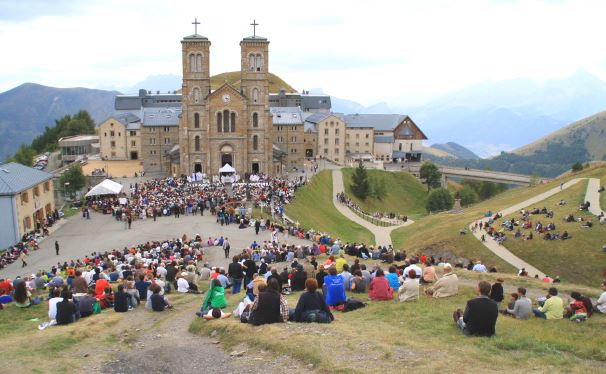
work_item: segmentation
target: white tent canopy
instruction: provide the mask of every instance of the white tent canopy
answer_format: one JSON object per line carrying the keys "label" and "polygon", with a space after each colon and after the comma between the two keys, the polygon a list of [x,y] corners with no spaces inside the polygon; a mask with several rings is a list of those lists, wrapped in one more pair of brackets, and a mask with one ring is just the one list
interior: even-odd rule
{"label": "white tent canopy", "polygon": [[233,167],[226,163],[223,167],[219,169],[219,173],[235,173],[236,171]]}
{"label": "white tent canopy", "polygon": [[106,179],[91,189],[85,196],[87,197],[91,196],[108,195],[117,195],[122,191],[123,187],[122,185],[109,179]]}

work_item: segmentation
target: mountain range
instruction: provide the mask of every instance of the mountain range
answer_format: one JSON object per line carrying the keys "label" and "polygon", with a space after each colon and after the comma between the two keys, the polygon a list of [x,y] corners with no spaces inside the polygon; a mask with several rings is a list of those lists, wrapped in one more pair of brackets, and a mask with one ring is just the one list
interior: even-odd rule
{"label": "mountain range", "polygon": [[[543,143],[541,138],[560,129],[569,123],[603,111],[606,107],[606,83],[588,72],[581,70],[567,78],[540,82],[523,79],[478,84],[433,100],[422,106],[411,107],[395,106],[382,102],[366,106],[351,100],[331,96],[333,111],[344,113],[408,113],[435,144],[426,149],[427,157],[456,163],[465,160],[470,160],[480,165],[483,161],[477,158],[498,155],[494,158],[502,161],[502,151],[510,151],[536,141],[541,145],[537,152],[543,152],[556,142],[555,137]],[[113,100],[118,91],[78,88],[56,88],[27,83],[0,94],[0,160],[12,154],[21,143],[28,143],[61,116],[75,113],[81,109],[88,110],[97,123],[113,113]],[[125,87],[122,92],[137,92],[140,87],[154,91],[171,92],[180,89],[181,77],[176,75],[156,75],[149,78],[131,87]],[[229,72],[213,76],[211,81],[214,88],[227,81],[237,86],[239,82],[239,72]],[[296,91],[278,76],[270,75],[270,91],[276,92],[282,87],[291,93]],[[587,151],[581,159],[601,159],[599,152]],[[518,157],[527,157],[533,154],[523,150],[504,154]],[[600,148],[590,141],[582,144],[583,148]],[[551,175],[557,171],[543,168],[539,170]],[[511,165],[501,164],[497,169],[509,170]],[[309,90],[313,93],[323,93],[320,88]],[[570,142],[564,142],[562,146],[571,147]]]}

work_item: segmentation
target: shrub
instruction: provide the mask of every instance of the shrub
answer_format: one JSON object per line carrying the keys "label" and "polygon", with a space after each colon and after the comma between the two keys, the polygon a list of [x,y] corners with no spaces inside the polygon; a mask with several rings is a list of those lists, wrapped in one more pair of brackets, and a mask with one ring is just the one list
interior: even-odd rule
{"label": "shrub", "polygon": [[442,211],[448,210],[452,208],[454,204],[454,199],[448,190],[442,188],[438,188],[431,191],[428,197],[426,207],[429,212],[433,212]]}

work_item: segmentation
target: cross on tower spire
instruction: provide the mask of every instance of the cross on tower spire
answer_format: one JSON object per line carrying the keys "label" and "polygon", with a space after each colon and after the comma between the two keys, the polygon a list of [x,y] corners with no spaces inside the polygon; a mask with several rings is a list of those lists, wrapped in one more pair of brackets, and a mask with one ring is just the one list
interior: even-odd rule
{"label": "cross on tower spire", "polygon": [[256,26],[260,25],[257,22],[256,24],[256,20],[254,20],[252,21],[254,22],[249,25],[253,26],[253,38],[256,37]]}
{"label": "cross on tower spire", "polygon": [[191,23],[195,26],[195,31],[194,35],[197,35],[197,26],[201,23],[197,21],[197,17],[196,17],[194,22]]}

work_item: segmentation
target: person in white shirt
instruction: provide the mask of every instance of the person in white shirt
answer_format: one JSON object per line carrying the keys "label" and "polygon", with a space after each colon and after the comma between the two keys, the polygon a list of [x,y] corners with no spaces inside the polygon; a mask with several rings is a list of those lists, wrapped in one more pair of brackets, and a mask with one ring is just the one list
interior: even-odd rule
{"label": "person in white shirt", "polygon": [[411,264],[404,269],[402,275],[403,280],[405,280],[408,276],[410,270],[415,270],[415,274],[417,278],[417,279],[421,278],[423,273],[421,268],[415,264]]}
{"label": "person in white shirt", "polygon": [[478,272],[482,273],[487,272],[487,268],[479,261],[478,260],[474,266],[473,265],[472,271],[477,272]]}
{"label": "person in white shirt", "polygon": [[156,268],[156,272],[159,278],[164,279],[167,273],[167,271],[165,267],[164,268],[164,263],[162,263]]}
{"label": "person in white shirt", "polygon": [[185,278],[183,277],[187,275],[186,273],[182,273],[180,277],[177,280],[177,292],[185,293],[189,292],[189,284]]}
{"label": "person in white shirt", "polygon": [[60,290],[58,289],[54,289],[53,292],[53,297],[49,299],[49,310],[48,315],[50,320],[54,320],[56,319],[57,309],[57,303],[63,300],[63,299],[60,295]]}
{"label": "person in white shirt", "polygon": [[601,313],[602,313],[606,314],[606,280],[602,282],[601,287],[602,291],[603,291],[600,296],[595,305],[597,310]]}

